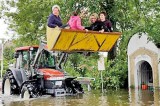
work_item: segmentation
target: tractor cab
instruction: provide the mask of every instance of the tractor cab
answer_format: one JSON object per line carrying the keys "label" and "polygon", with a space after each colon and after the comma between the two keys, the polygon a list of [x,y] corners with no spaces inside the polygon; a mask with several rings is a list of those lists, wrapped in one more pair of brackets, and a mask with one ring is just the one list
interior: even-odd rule
{"label": "tractor cab", "polygon": [[[56,59],[53,51],[49,51],[48,52],[47,47],[44,47],[42,51],[37,54],[39,47],[40,46],[26,46],[22,47],[16,48],[15,53],[15,57],[16,61],[14,67],[14,68],[19,69],[24,69],[25,71],[29,71],[31,67],[32,68],[36,70],[35,71],[38,69],[43,69],[43,68],[47,69],[45,68],[55,69],[56,67],[56,62],[55,64],[56,60],[54,59]],[[38,55],[37,59],[36,56],[36,55]],[[33,62],[35,61],[35,63]],[[34,66],[33,64],[34,63]]]}
{"label": "tractor cab", "polygon": [[54,52],[53,51],[49,51],[44,49],[41,53],[40,52],[39,58],[37,58],[36,62],[35,67],[39,69],[45,68],[49,68],[54,69],[56,68],[56,66],[55,62],[56,64]]}
{"label": "tractor cab", "polygon": [[23,69],[27,74],[31,73],[29,72],[30,68],[31,63],[32,64],[35,57],[38,49],[40,47],[36,46],[23,46],[25,47],[20,47],[15,49],[15,55],[14,56],[16,60],[14,66],[14,68],[19,69]]}
{"label": "tractor cab", "polygon": [[56,77],[63,76],[64,78],[64,74],[61,72],[57,70],[56,57],[57,54],[53,51],[48,51],[47,48],[46,44],[43,43],[39,45],[41,46],[30,46],[20,47],[16,49],[15,54],[15,58],[16,60],[14,68],[16,69],[20,69],[21,71],[25,71],[26,74],[28,78],[30,77],[32,78],[35,74],[39,73],[37,74],[41,73],[45,79],[48,78],[52,77],[50,76]]}

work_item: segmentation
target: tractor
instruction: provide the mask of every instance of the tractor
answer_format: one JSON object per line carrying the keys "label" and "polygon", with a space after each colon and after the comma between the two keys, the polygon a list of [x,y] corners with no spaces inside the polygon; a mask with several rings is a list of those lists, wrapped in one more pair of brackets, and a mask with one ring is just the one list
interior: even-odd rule
{"label": "tractor", "polygon": [[[75,80],[75,77],[69,77],[66,73],[66,72],[61,69],[60,70],[61,64],[61,62],[57,60],[59,54],[52,51],[48,51],[45,43],[41,43],[41,45],[39,46],[29,46],[17,48],[15,52],[15,57],[16,61],[13,67],[10,67],[6,72],[6,73],[3,78],[2,85],[2,93],[5,94],[21,94],[21,98],[33,98],[46,94],[48,94],[56,96],[62,96],[68,94],[72,94],[83,93],[83,89],[78,81]],[[62,54],[62,57],[59,58],[63,58],[66,54]]]}
{"label": "tractor", "polygon": [[65,62],[67,58],[67,53],[82,52],[86,51],[90,52],[105,51],[109,51],[118,39],[120,37],[121,33],[117,32],[99,33],[99,32],[92,31],[84,32],[86,31],[71,30],[67,29],[51,28],[47,28],[47,42],[42,41],[39,46],[30,46],[20,47],[15,50],[15,54],[14,56],[16,61],[15,62],[13,66],[7,69],[2,81],[2,93],[11,95],[13,94],[17,94],[21,96],[21,98],[34,98],[47,94],[55,96],[63,96],[68,95],[83,94],[84,92],[82,87],[79,81],[76,80],[76,77],[69,76],[62,68],[62,62]]}

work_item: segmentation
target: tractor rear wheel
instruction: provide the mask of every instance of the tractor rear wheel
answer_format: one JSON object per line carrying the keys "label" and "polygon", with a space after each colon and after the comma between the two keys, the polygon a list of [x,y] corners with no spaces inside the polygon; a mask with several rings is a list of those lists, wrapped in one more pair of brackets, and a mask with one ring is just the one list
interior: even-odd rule
{"label": "tractor rear wheel", "polygon": [[15,94],[19,94],[19,91],[17,83],[13,75],[12,71],[6,71],[6,73],[3,78],[2,83],[2,94],[9,95]]}

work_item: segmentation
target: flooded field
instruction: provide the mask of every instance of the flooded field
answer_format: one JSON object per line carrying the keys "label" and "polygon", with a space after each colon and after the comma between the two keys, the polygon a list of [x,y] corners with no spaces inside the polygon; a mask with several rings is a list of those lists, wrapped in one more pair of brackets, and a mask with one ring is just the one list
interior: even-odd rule
{"label": "flooded field", "polygon": [[41,97],[34,99],[25,100],[20,98],[19,96],[6,96],[1,94],[0,97],[0,106],[160,106],[160,101],[159,90],[150,91],[148,90],[120,90],[116,91],[108,91],[103,94],[99,91],[93,91],[84,93],[86,94],[74,96],[58,97],[52,97],[48,95],[45,95]]}

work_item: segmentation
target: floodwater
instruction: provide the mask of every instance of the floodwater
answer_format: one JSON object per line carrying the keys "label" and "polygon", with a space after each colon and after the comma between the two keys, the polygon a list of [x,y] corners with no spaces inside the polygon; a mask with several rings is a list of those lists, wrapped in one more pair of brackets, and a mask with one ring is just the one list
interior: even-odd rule
{"label": "floodwater", "polygon": [[61,97],[52,97],[48,95],[45,95],[41,97],[34,99],[25,100],[20,98],[19,96],[6,96],[1,94],[0,97],[0,106],[160,106],[160,101],[159,90],[140,90],[130,89],[128,90],[122,90],[112,91],[114,90],[107,91],[104,93],[103,94],[99,91],[94,91],[86,92],[82,95],[71,96]]}

